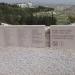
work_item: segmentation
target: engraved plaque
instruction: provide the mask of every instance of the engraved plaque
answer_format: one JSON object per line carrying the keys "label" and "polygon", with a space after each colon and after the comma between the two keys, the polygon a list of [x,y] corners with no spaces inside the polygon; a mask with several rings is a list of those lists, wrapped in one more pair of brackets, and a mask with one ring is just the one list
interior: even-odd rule
{"label": "engraved plaque", "polygon": [[45,29],[44,31],[45,26],[40,26],[36,25],[32,26],[34,25],[24,25],[22,26],[21,25],[17,26],[17,28],[18,32],[17,30],[18,34],[18,41],[19,47],[45,47]]}
{"label": "engraved plaque", "polygon": [[65,25],[59,25],[55,26],[56,25],[50,27],[50,44],[52,48],[63,49],[75,49],[75,26],[67,25],[69,26]]}
{"label": "engraved plaque", "polygon": [[31,39],[31,46],[34,47],[45,47],[45,32],[44,27],[40,26],[38,27],[33,27],[31,31],[32,32]]}

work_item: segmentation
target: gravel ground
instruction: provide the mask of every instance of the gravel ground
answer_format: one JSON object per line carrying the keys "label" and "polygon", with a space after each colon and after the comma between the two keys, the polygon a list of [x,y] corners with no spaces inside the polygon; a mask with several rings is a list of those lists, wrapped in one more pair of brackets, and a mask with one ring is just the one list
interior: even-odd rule
{"label": "gravel ground", "polygon": [[0,75],[75,75],[75,51],[73,50],[54,50],[47,48],[15,48],[9,47],[11,48],[0,48]]}

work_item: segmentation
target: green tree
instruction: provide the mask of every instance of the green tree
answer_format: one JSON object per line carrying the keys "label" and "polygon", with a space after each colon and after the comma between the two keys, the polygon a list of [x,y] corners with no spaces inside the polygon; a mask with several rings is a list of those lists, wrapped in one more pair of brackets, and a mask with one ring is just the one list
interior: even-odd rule
{"label": "green tree", "polygon": [[70,23],[74,23],[75,21],[75,16],[68,16],[69,22]]}

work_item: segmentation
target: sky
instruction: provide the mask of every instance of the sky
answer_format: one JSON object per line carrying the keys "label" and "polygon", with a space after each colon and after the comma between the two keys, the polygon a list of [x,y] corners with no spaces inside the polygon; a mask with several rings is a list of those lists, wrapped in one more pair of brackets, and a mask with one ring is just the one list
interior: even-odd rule
{"label": "sky", "polygon": [[[42,3],[46,4],[44,3],[49,4],[49,3],[52,4],[50,3],[61,4],[75,4],[75,0],[30,0],[34,3]],[[5,2],[10,3],[18,3],[23,2],[27,2],[29,0],[0,0],[0,2],[4,2],[7,3]]]}

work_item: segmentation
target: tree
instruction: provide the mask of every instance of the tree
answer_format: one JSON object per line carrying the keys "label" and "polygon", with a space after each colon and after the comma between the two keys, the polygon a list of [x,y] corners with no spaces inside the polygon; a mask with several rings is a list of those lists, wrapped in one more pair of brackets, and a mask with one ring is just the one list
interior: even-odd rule
{"label": "tree", "polygon": [[17,24],[22,25],[26,25],[24,24],[29,25],[37,25],[35,24],[39,25],[43,24],[41,25],[47,25],[48,26],[52,24],[56,24],[56,19],[53,15],[53,17],[49,16],[43,16],[45,15],[41,16],[36,16],[38,15],[35,16],[32,14],[42,11],[48,12],[47,11],[55,10],[52,8],[50,8],[41,6],[34,8],[22,8],[16,5],[13,5],[2,3],[0,5],[0,22],[3,22],[14,25],[19,25]]}
{"label": "tree", "polygon": [[75,16],[68,16],[69,22],[70,23],[74,23],[75,21]]}

